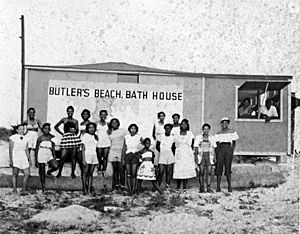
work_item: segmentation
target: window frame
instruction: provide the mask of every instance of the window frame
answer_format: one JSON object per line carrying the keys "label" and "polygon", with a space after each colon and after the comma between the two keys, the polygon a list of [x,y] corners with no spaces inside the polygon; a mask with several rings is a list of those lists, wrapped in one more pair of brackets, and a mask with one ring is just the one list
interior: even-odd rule
{"label": "window frame", "polygon": [[[265,119],[260,119],[248,118],[250,119],[244,118],[239,118],[238,115],[238,93],[239,89],[244,83],[243,84],[235,86],[235,122],[265,122]],[[276,122],[278,123],[283,122],[283,94],[282,90],[284,89],[280,89],[280,118],[278,119],[273,119],[270,121],[271,123]]]}

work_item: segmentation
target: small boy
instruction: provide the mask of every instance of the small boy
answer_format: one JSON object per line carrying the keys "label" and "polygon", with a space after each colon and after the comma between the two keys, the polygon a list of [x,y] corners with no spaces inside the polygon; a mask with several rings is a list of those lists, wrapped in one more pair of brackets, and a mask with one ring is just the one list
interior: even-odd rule
{"label": "small boy", "polygon": [[206,174],[207,192],[212,194],[213,190],[211,188],[211,179],[212,165],[215,161],[216,160],[215,155],[215,149],[217,145],[213,137],[209,134],[211,127],[209,124],[205,123],[202,127],[203,134],[202,135],[198,135],[195,139],[194,145],[195,153],[195,160],[196,162],[199,166],[200,171],[199,175],[200,193],[204,193],[204,177],[205,171],[206,169]]}

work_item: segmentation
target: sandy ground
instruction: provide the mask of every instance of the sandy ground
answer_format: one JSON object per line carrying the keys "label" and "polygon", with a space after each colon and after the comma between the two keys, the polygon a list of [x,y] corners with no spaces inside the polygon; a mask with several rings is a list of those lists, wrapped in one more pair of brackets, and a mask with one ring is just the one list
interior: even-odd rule
{"label": "sandy ground", "polygon": [[197,188],[189,189],[187,193],[179,193],[175,191],[165,192],[161,195],[148,190],[144,191],[141,195],[132,197],[121,194],[108,193],[91,197],[81,195],[81,192],[48,191],[43,194],[39,191],[31,191],[28,196],[11,195],[11,189],[5,188],[0,189],[0,233],[146,233],[259,233],[299,233],[299,169],[300,159],[296,158],[294,162],[290,157],[286,163],[278,165],[279,169],[283,172],[288,181],[275,188],[258,188],[241,191],[234,191],[230,194],[225,192],[210,194],[199,194]]}

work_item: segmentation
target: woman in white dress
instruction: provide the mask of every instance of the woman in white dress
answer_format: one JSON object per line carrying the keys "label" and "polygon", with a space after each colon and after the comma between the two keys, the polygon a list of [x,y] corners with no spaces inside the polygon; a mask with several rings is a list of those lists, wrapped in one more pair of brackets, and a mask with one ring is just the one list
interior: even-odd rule
{"label": "woman in white dress", "polygon": [[192,147],[193,145],[194,137],[193,133],[189,130],[189,123],[187,119],[183,119],[180,125],[180,131],[178,135],[175,135],[175,144],[176,148],[175,155],[175,160],[173,178],[178,180],[177,181],[177,189],[180,189],[181,183],[182,181],[183,183],[183,189],[186,190],[188,179],[196,177],[195,163],[194,159],[194,155]]}
{"label": "woman in white dress", "polygon": [[28,139],[24,137],[24,134],[25,128],[23,124],[16,126],[17,134],[12,135],[9,139],[9,153],[10,165],[12,168],[12,173],[13,173],[12,177],[13,193],[17,194],[17,181],[18,175],[20,170],[22,170],[24,174],[23,183],[21,193],[22,194],[26,195],[27,194],[26,190],[29,174],[29,168],[31,165],[31,159],[29,154],[28,145]]}
{"label": "woman in white dress", "polygon": [[98,139],[97,135],[95,134],[96,128],[96,124],[91,122],[86,125],[86,132],[81,138],[83,145],[82,153],[84,169],[82,179],[83,189],[83,193],[89,195],[91,192],[91,188],[92,186],[94,169],[98,163],[96,148]]}
{"label": "woman in white dress", "polygon": [[217,192],[221,192],[220,183],[221,185],[221,180],[223,172],[223,167],[225,167],[225,175],[227,179],[228,187],[228,192],[232,192],[231,181],[231,167],[233,158],[233,154],[236,146],[236,142],[239,138],[237,132],[233,130],[228,128],[228,126],[230,122],[229,118],[225,117],[221,119],[221,130],[216,134],[214,138],[217,143],[216,154],[216,164],[217,186]]}
{"label": "woman in white dress", "polygon": [[108,114],[107,110],[100,110],[99,115],[100,119],[97,123],[97,134],[98,138],[97,149],[97,155],[99,163],[98,168],[98,175],[102,175],[105,179],[106,177],[106,173],[108,158],[108,156],[110,148],[110,140],[108,134],[109,127],[106,119]]}

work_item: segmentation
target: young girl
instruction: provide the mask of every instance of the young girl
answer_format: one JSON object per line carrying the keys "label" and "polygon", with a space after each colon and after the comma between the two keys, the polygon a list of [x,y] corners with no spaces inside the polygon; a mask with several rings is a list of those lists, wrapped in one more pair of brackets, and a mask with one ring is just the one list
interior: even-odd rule
{"label": "young girl", "polygon": [[206,176],[207,192],[212,194],[213,190],[211,188],[211,177],[212,165],[215,160],[215,153],[216,143],[214,139],[209,133],[211,127],[209,124],[205,123],[202,127],[203,134],[199,135],[195,138],[194,146],[195,152],[195,160],[199,166],[200,171],[199,176],[199,180],[200,188],[199,192],[202,193],[204,192],[204,176],[206,170]]}
{"label": "young girl", "polygon": [[64,126],[64,132],[63,137],[61,141],[60,146],[62,150],[61,154],[61,158],[59,162],[59,171],[56,178],[60,178],[64,163],[69,153],[71,153],[72,167],[71,178],[76,178],[75,172],[76,162],[76,156],[78,149],[81,145],[81,141],[79,137],[76,132],[76,125],[72,122],[67,122]]}
{"label": "young girl", "polygon": [[221,192],[220,183],[221,185],[221,180],[223,172],[223,167],[225,167],[225,175],[227,179],[228,187],[228,192],[232,192],[231,181],[231,167],[233,158],[233,154],[236,146],[236,142],[239,138],[237,132],[229,128],[228,126],[230,122],[229,118],[226,118],[226,117],[221,119],[221,129],[215,136],[215,141],[217,142],[216,157],[216,164],[217,186],[217,192]]}
{"label": "young girl", "polygon": [[164,127],[165,131],[165,133],[157,143],[156,148],[159,153],[159,169],[158,184],[160,187],[165,171],[166,171],[166,186],[167,190],[169,188],[173,173],[173,166],[175,162],[175,155],[174,157],[175,151],[175,144],[174,137],[171,133],[172,129],[172,125],[167,123]]}
{"label": "young girl", "polygon": [[9,139],[9,153],[10,165],[12,168],[12,173],[13,173],[12,177],[13,193],[17,195],[17,178],[20,170],[22,170],[24,174],[23,183],[21,192],[22,196],[27,194],[26,190],[29,174],[29,168],[31,165],[31,159],[29,154],[28,145],[28,139],[24,137],[24,125],[19,125],[17,127],[16,126],[17,134],[12,135]]}
{"label": "young girl", "polygon": [[180,115],[177,113],[176,113],[172,115],[173,123],[173,125],[171,126],[173,126],[171,134],[174,135],[178,135],[180,131],[180,125],[179,121],[180,119]]}
{"label": "young girl", "polygon": [[41,182],[42,192],[44,192],[45,188],[45,169],[47,162],[49,166],[49,171],[48,169],[47,174],[52,180],[53,176],[54,175],[50,174],[58,169],[58,164],[56,160],[55,153],[55,144],[50,140],[54,137],[50,133],[50,123],[44,123],[42,127],[43,135],[42,135],[37,139],[37,143],[35,155],[36,163],[36,167],[39,168],[39,174]]}
{"label": "young girl", "polygon": [[142,138],[141,137],[138,133],[138,126],[135,124],[131,124],[128,128],[128,130],[130,134],[125,136],[125,146],[126,154],[124,158],[124,162],[126,167],[127,180],[127,184],[130,195],[133,195],[135,191],[137,183],[136,182],[136,178],[137,170],[139,162],[139,157],[136,153],[136,152],[140,151]]}
{"label": "young girl", "polygon": [[147,138],[143,141],[144,147],[140,152],[138,153],[142,155],[142,163],[138,170],[137,176],[138,182],[137,193],[139,193],[141,186],[143,180],[147,180],[151,181],[154,188],[156,190],[160,193],[161,193],[161,191],[158,186],[156,180],[154,163],[153,163],[155,155],[154,156],[154,152],[149,149],[151,144],[151,140],[148,138]]}
{"label": "young girl", "polygon": [[100,118],[100,119],[97,123],[97,130],[98,140],[99,138],[97,145],[97,155],[99,163],[98,170],[98,175],[102,175],[105,179],[106,176],[106,172],[108,159],[108,155],[110,147],[110,139],[108,135],[108,123],[106,122],[107,116],[108,115],[107,110],[100,110],[99,114]]}
{"label": "young girl", "polygon": [[83,148],[82,153],[84,168],[82,179],[83,189],[83,193],[88,195],[91,193],[91,189],[93,180],[93,173],[95,168],[98,163],[96,149],[98,138],[96,134],[95,135],[96,128],[96,124],[91,122],[86,125],[86,134],[83,135],[81,139],[83,144]]}
{"label": "young girl", "polygon": [[108,130],[109,138],[111,143],[108,157],[108,161],[112,163],[113,171],[112,190],[120,189],[124,189],[125,187],[125,181],[123,165],[122,161],[124,159],[122,155],[124,151],[124,147],[125,137],[127,131],[125,129],[119,128],[120,124],[119,120],[115,118],[112,118],[109,124],[109,132]]}
{"label": "young girl", "polygon": [[156,142],[160,140],[161,136],[163,136],[164,132],[164,121],[166,116],[164,112],[159,112],[157,115],[158,121],[155,121],[153,128],[152,136],[155,141],[154,144],[154,150],[155,156],[154,161],[154,165],[156,169],[156,175],[158,171],[159,153],[156,149]]}
{"label": "young girl", "polygon": [[189,131],[189,123],[187,119],[183,119],[180,125],[180,130],[179,135],[175,135],[175,147],[176,145],[175,161],[173,178],[177,180],[177,188],[179,191],[180,187],[182,181],[183,183],[183,187],[184,191],[186,190],[187,182],[189,178],[197,177],[196,176],[196,174],[194,156],[193,149],[192,149],[194,137],[193,133]]}
{"label": "young girl", "polygon": [[40,130],[42,126],[41,121],[35,118],[35,112],[36,114],[35,108],[31,107],[27,110],[27,113],[28,117],[23,123],[23,125],[27,127],[26,128],[25,137],[28,138],[28,143],[29,153],[32,161],[35,160],[35,151],[36,147],[37,139],[39,135],[39,130]]}

